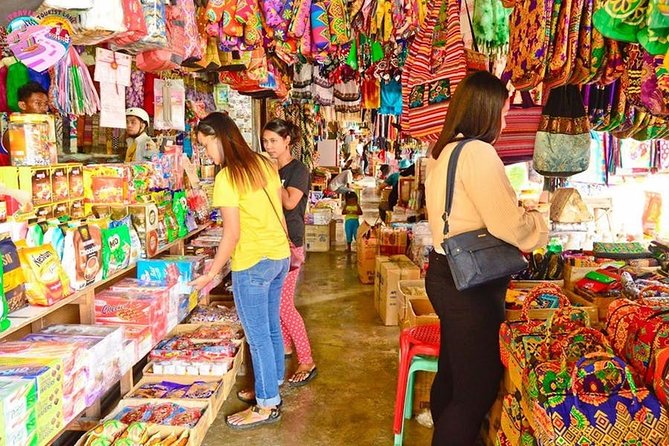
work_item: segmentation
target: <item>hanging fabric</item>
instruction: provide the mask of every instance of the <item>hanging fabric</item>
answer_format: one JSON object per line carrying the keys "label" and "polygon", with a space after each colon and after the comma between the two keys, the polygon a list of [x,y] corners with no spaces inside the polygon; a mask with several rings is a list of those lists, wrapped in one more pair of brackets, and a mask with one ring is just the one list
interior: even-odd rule
{"label": "hanging fabric", "polygon": [[428,7],[429,14],[423,27],[417,34],[410,46],[402,77],[402,130],[412,137],[428,140],[434,140],[438,138],[445,118],[451,96],[466,73],[466,63],[459,21],[459,2],[455,0],[430,0]]}

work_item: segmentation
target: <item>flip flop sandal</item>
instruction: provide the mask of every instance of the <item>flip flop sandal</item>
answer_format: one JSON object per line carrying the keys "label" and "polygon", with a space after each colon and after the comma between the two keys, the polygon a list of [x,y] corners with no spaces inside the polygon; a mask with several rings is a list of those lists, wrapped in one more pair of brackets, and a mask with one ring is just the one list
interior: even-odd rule
{"label": "flip flop sandal", "polygon": [[[234,424],[229,421],[229,417],[226,417],[226,423],[231,429],[238,430],[243,430],[250,429],[264,425],[268,424],[272,424],[278,422],[281,418],[281,410],[278,408],[272,408],[267,418],[248,423],[242,422],[242,424]],[[253,414],[260,414],[260,409],[256,404],[250,408]]]}
{"label": "flip flop sandal", "polygon": [[[294,387],[300,387],[305,385],[312,381],[317,375],[318,374],[317,367],[313,367],[306,375],[305,378],[299,381],[293,381],[289,380],[288,382],[289,386]],[[305,374],[307,372],[298,372],[301,374]],[[299,373],[294,373],[293,377],[298,374]]]}
{"label": "flip flop sandal", "polygon": [[[243,396],[243,394],[248,393],[254,392],[250,390],[241,390],[237,392],[237,398],[241,401],[245,403],[253,406],[257,405],[257,401],[256,398],[248,398]],[[281,408],[283,404],[283,400],[276,406],[280,408]]]}

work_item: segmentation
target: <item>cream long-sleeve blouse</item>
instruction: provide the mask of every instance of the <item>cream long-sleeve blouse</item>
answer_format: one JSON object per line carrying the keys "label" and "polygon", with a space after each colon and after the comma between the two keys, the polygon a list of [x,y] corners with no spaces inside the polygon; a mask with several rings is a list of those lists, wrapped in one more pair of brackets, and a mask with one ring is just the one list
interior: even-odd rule
{"label": "cream long-sleeve blouse", "polygon": [[[518,205],[517,197],[506,175],[503,164],[492,145],[477,140],[469,142],[464,146],[459,159],[456,174],[453,201],[449,222],[449,237],[470,231],[485,228],[494,236],[515,246],[524,252],[529,252],[547,244],[548,229],[540,213],[526,210]],[[433,238],[435,250],[441,254],[445,254],[441,246],[443,239],[444,222],[443,218],[446,194],[446,178],[450,156],[457,143],[451,143],[444,148],[438,159],[429,158],[427,168],[426,185],[426,201],[429,225]]]}

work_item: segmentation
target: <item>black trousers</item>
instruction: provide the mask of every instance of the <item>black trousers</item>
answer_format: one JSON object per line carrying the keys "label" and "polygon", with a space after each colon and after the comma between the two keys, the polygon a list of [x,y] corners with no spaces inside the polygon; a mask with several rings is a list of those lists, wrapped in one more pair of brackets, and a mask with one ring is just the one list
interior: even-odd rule
{"label": "black trousers", "polygon": [[430,256],[426,280],[427,293],[440,319],[441,333],[441,344],[438,370],[431,391],[431,410],[435,426],[432,446],[472,446],[476,443],[482,422],[496,398],[503,371],[499,353],[498,331],[504,318],[504,300],[509,278],[501,279],[464,291],[458,291],[455,287],[446,257],[434,252]]}

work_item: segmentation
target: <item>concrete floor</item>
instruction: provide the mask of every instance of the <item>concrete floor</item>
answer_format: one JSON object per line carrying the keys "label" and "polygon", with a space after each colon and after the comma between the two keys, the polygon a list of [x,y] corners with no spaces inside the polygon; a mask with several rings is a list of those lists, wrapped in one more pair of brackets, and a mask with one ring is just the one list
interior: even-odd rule
{"label": "concrete floor", "polygon": [[[248,407],[236,399],[237,390],[248,387],[250,376],[240,376],[235,387],[203,442],[203,446],[280,446],[284,445],[329,446],[349,445],[372,446],[393,445],[392,421],[396,387],[399,328],[383,326],[374,309],[372,301],[372,286],[359,284],[355,263],[355,253],[344,253],[344,245],[340,243],[335,251],[324,253],[309,253],[301,282],[298,286],[296,304],[305,321],[320,374],[315,380],[301,388],[282,387],[284,403],[281,421],[277,424],[241,432],[231,430],[225,423],[225,416]],[[429,445],[433,430],[420,426],[414,419],[405,423],[405,446]],[[375,202],[368,200],[363,209],[368,220],[374,221]],[[287,364],[287,374],[291,373],[296,366],[294,362]],[[370,197],[367,189],[363,197]]]}

